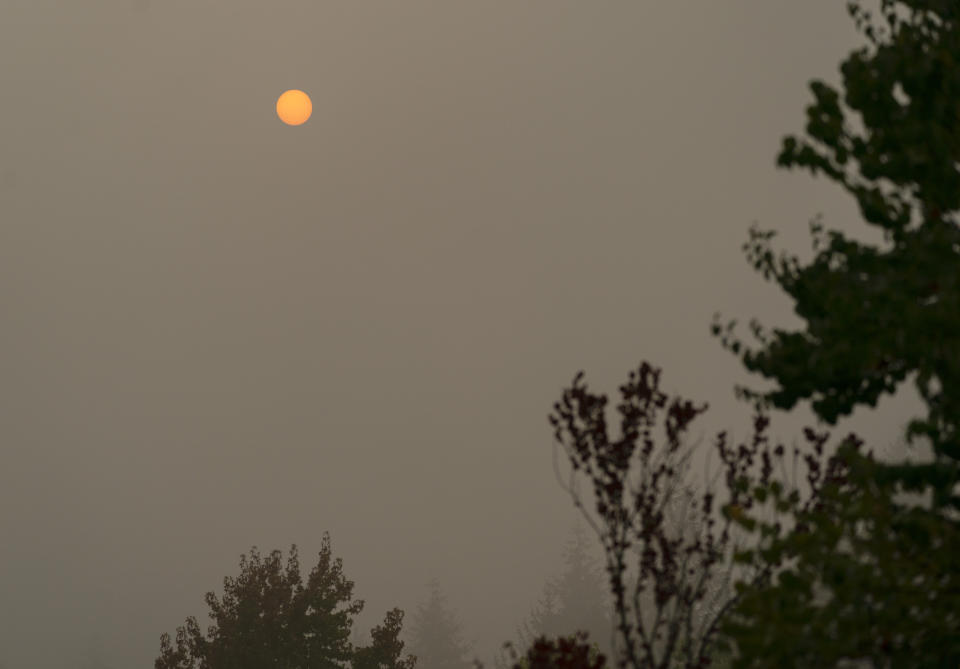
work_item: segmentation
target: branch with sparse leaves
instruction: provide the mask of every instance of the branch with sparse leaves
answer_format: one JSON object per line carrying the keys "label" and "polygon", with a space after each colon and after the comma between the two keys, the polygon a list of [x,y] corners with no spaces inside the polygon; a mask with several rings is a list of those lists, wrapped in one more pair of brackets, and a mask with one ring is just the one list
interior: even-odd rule
{"label": "branch with sparse leaves", "polygon": [[[659,389],[660,370],[644,362],[620,389],[620,438],[608,436],[605,395],[591,395],[579,372],[549,417],[558,443],[563,446],[571,469],[567,489],[602,542],[615,605],[619,666],[662,668],[710,666],[721,622],[737,601],[734,582],[755,583],[769,578],[774,566],[736,558],[750,551],[762,551],[770,535],[752,533],[757,521],[747,514],[761,511],[753,494],[756,487],[771,486],[799,503],[801,491],[773,478],[776,463],[785,475],[783,445],[771,447],[764,433],[770,421],[759,411],[754,420],[755,433],[750,444],[728,445],[725,431],[718,434],[714,445],[722,468],[708,483],[706,492],[699,492],[689,479],[689,461],[698,443],[688,446],[680,440],[695,417],[706,410],[678,397],[670,401]],[[596,514],[588,513],[576,484],[584,477],[589,481]],[[665,409],[664,444],[656,447],[652,431],[659,410]],[[804,458],[809,471],[820,471],[823,452],[815,451]],[[715,485],[721,473],[727,490],[723,506],[717,510]],[[817,476],[808,475],[807,503],[812,503],[818,491]]]}

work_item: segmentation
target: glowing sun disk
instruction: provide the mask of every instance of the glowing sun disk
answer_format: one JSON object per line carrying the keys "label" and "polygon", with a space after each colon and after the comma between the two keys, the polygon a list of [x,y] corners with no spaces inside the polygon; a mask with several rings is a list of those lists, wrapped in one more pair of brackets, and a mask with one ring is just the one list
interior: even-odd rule
{"label": "glowing sun disk", "polygon": [[304,91],[293,89],[284,92],[278,99],[276,105],[276,110],[279,117],[285,124],[296,126],[301,125],[309,119],[312,113],[312,103],[310,98]]}

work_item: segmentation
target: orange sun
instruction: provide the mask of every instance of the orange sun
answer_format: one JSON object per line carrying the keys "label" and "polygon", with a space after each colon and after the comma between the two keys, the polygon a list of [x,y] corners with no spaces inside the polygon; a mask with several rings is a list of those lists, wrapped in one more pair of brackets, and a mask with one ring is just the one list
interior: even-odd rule
{"label": "orange sun", "polygon": [[276,105],[277,114],[284,123],[295,126],[301,125],[309,119],[312,113],[312,103],[310,97],[301,90],[294,89],[285,91],[278,99]]}

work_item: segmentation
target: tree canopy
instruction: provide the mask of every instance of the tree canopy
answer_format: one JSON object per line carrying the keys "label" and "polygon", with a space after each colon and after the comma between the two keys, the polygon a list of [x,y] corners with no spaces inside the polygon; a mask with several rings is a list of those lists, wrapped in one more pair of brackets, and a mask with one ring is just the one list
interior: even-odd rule
{"label": "tree canopy", "polygon": [[[730,334],[736,321],[712,327],[725,347],[741,357],[746,369],[776,380],[780,388],[763,393],[738,387],[739,396],[787,410],[808,397],[817,416],[831,426],[859,405],[875,406],[881,393],[893,393],[911,372],[928,410],[927,419],[910,421],[906,438],[929,437],[934,461],[878,463],[854,434],[845,439],[824,472],[810,470],[821,483],[815,505],[803,505],[783,496],[774,481],[743,480],[757,504],[772,498],[792,529],[746,511],[735,518],[742,527],[763,537],[762,545],[737,557],[746,564],[765,565],[767,579],[739,585],[739,600],[722,628],[738,649],[737,666],[834,666],[854,659],[876,666],[956,667],[960,662],[960,574],[955,556],[960,553],[960,494],[960,229],[950,217],[960,206],[960,4],[940,0],[880,0],[886,30],[880,30],[856,1],[847,8],[871,44],[852,53],[842,65],[845,107],[859,114],[863,130],[851,129],[839,92],[819,80],[810,84],[815,101],[807,110],[807,140],[786,137],[777,164],[825,175],[854,196],[866,222],[881,229],[890,248],[882,250],[852,241],[813,222],[815,259],[806,267],[784,254],[776,262],[768,243],[775,233],[753,230],[745,249],[754,267],[775,280],[792,299],[807,328],[796,333],[775,329],[771,337],[754,319],[751,329],[764,348],[751,352]],[[931,505],[908,504],[897,499],[905,492],[931,492]],[[807,429],[820,454],[826,437]]]}
{"label": "tree canopy", "polygon": [[240,556],[240,576],[224,578],[224,595],[219,599],[213,591],[204,596],[213,622],[204,635],[196,618],[191,616],[177,631],[174,640],[166,633],[161,636],[161,653],[155,663],[155,669],[261,669],[268,667],[293,669],[412,669],[412,658],[400,659],[403,643],[399,638],[403,614],[399,609],[388,611],[383,625],[373,628],[371,646],[355,649],[349,640],[354,617],[362,611],[365,602],[353,598],[354,584],[343,574],[342,559],[332,557],[329,534],[324,534],[318,562],[303,584],[296,546],[292,546],[285,564],[280,551],[276,549],[264,558],[255,547],[247,556]]}
{"label": "tree canopy", "polygon": [[[916,387],[928,408],[927,418],[909,423],[908,440],[920,435],[930,438],[936,456],[934,463],[897,467],[897,474],[912,487],[934,486],[935,504],[960,508],[960,498],[953,489],[960,478],[960,306],[960,229],[950,215],[960,208],[960,7],[951,0],[882,0],[881,7],[887,30],[878,29],[869,13],[853,1],[847,8],[871,44],[855,51],[841,64],[844,95],[819,79],[809,84],[815,100],[807,109],[807,139],[785,138],[777,162],[781,167],[806,169],[835,181],[856,199],[865,222],[882,230],[890,248],[883,250],[851,240],[835,229],[824,234],[821,222],[811,223],[816,257],[807,267],[783,253],[777,261],[768,245],[775,232],[752,229],[745,249],[754,267],[773,280],[795,301],[795,312],[808,323],[804,331],[789,332],[776,328],[770,336],[755,319],[750,327],[763,348],[749,351],[730,332],[737,321],[712,326],[725,347],[741,357],[746,369],[777,381],[780,388],[762,393],[738,386],[738,395],[786,410],[807,397],[819,418],[831,425],[859,405],[875,406],[881,394],[891,393],[914,371]],[[863,129],[854,128],[848,111],[857,113]]]}

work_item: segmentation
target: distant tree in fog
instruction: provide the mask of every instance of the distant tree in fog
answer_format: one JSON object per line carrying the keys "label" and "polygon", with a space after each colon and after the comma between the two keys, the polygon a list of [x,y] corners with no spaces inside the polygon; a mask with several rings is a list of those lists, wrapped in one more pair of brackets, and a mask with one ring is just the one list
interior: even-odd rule
{"label": "distant tree in fog", "polygon": [[410,652],[415,656],[417,669],[467,669],[472,666],[468,658],[471,645],[463,640],[460,623],[446,601],[438,582],[434,580],[429,584],[430,592],[428,597],[419,607],[413,619],[411,630]]}
{"label": "distant tree in fog", "polygon": [[536,637],[545,636],[553,638],[572,635],[579,631],[587,632],[590,643],[596,644],[601,651],[608,655],[612,628],[611,607],[602,572],[590,555],[589,537],[582,526],[578,524],[566,546],[564,554],[564,570],[559,577],[549,579],[545,586],[542,597],[520,631],[521,641],[525,647],[531,646]]}
{"label": "distant tree in fog", "polygon": [[220,599],[211,591],[205,597],[213,622],[204,636],[195,617],[189,617],[184,626],[178,628],[174,640],[168,633],[161,636],[161,653],[155,663],[155,669],[262,669],[266,667],[282,667],[290,669],[413,669],[413,658],[400,658],[404,643],[399,639],[403,614],[399,609],[389,610],[383,624],[372,629],[370,646],[356,648],[349,641],[354,618],[363,610],[364,601],[352,597],[354,584],[343,575],[341,558],[332,559],[329,534],[324,534],[318,565],[310,572],[306,585],[302,582],[296,546],[292,547],[284,567],[280,550],[275,550],[263,558],[255,547],[240,560],[241,576],[224,578],[224,595]]}

